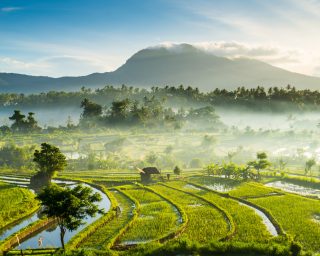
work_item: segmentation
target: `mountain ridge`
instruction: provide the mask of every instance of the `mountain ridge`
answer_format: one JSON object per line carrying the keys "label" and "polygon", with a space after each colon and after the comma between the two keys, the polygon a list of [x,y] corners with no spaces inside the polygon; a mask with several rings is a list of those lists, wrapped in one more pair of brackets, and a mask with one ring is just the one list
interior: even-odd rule
{"label": "mountain ridge", "polygon": [[84,86],[90,88],[102,87],[106,85],[118,85],[125,84],[129,86],[149,87],[153,86],[178,85],[182,84],[197,87],[201,90],[208,91],[217,88],[233,89],[239,86],[251,87],[262,86],[268,87],[273,86],[284,86],[290,84],[300,89],[316,89],[320,88],[320,78],[305,75],[288,71],[255,59],[243,58],[231,59],[216,56],[187,44],[181,44],[173,48],[161,47],[152,47],[141,50],[131,56],[124,64],[114,71],[101,73],[94,73],[82,76],[67,76],[55,78],[47,76],[36,76],[12,73],[0,73],[0,92],[32,93],[59,90],[69,91],[78,89]]}

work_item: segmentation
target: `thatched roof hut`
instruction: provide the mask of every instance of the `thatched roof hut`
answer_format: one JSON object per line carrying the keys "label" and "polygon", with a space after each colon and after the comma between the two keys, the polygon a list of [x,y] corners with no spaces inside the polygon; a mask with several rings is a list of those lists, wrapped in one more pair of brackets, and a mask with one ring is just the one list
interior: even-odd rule
{"label": "thatched roof hut", "polygon": [[151,175],[154,174],[160,174],[160,171],[155,167],[146,167],[142,169],[139,169],[140,174],[141,178],[141,182],[146,183],[150,182],[151,180]]}

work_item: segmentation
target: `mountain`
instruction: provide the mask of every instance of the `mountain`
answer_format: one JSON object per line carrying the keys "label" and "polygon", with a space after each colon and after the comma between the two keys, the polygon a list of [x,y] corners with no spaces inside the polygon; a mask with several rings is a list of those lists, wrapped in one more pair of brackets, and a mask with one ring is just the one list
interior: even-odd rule
{"label": "mountain", "polygon": [[74,77],[65,77],[57,78],[32,76],[10,73],[0,73],[0,92],[13,92],[26,93],[47,91],[54,90],[63,90],[65,91],[76,90],[83,86],[95,88],[107,85],[118,85],[125,84],[129,86],[149,87],[154,86],[177,85],[181,84],[194,86],[204,91],[212,90],[216,87],[230,89],[240,86],[250,87],[263,86],[267,87],[274,86],[285,86],[290,83],[298,88],[320,89],[320,78],[308,76],[291,72],[285,70],[257,60],[241,58],[237,59],[230,59],[216,56],[187,44],[182,44],[171,48],[161,47],[149,48],[139,51],[126,61],[126,63],[113,72],[99,73],[94,73],[86,76]]}

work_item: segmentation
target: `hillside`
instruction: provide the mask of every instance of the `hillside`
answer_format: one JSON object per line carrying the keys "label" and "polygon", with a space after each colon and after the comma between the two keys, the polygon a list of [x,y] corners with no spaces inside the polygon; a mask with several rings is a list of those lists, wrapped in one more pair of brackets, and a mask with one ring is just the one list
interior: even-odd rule
{"label": "hillside", "polygon": [[230,89],[240,86],[255,87],[259,85],[267,87],[272,86],[285,86],[289,84],[293,85],[301,89],[305,88],[316,89],[320,88],[320,78],[308,76],[287,71],[257,60],[240,58],[231,60],[223,57],[218,57],[206,52],[200,50],[190,45],[184,44],[173,49],[161,47],[157,48],[149,48],[139,51],[126,61],[126,63],[113,72],[99,73],[94,73],[86,76],[76,77],[64,77],[58,78],[31,76],[9,73],[0,73],[0,92],[21,92],[25,93],[55,90],[66,90],[64,91],[76,90],[83,86],[88,87],[101,87],[108,84],[117,85],[125,84],[131,86],[145,87],[171,85],[191,85],[205,91],[211,90],[216,87]]}

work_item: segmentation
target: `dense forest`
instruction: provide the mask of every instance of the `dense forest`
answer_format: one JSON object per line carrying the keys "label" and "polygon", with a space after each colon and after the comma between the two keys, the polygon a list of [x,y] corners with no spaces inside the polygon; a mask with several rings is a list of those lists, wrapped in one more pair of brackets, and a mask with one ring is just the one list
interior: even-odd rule
{"label": "dense forest", "polygon": [[219,89],[217,88],[212,91],[206,92],[201,92],[198,88],[179,86],[152,87],[150,90],[131,87],[122,84],[122,87],[105,86],[104,88],[94,90],[89,88],[82,87],[81,91],[71,92],[62,92],[52,91],[47,93],[33,94],[27,95],[23,94],[5,93],[0,94],[0,105],[4,107],[35,107],[78,106],[81,101],[85,98],[102,105],[109,105],[114,100],[118,101],[126,99],[142,101],[145,96],[149,98],[154,97],[158,100],[165,100],[169,106],[176,107],[174,106],[206,105],[236,107],[240,106],[251,109],[255,111],[266,110],[276,111],[293,110],[314,110],[319,108],[320,104],[320,92],[307,89],[303,90],[298,90],[294,87],[289,85],[284,88],[275,87],[265,88],[260,86],[250,89],[244,87],[240,87],[234,90]]}

